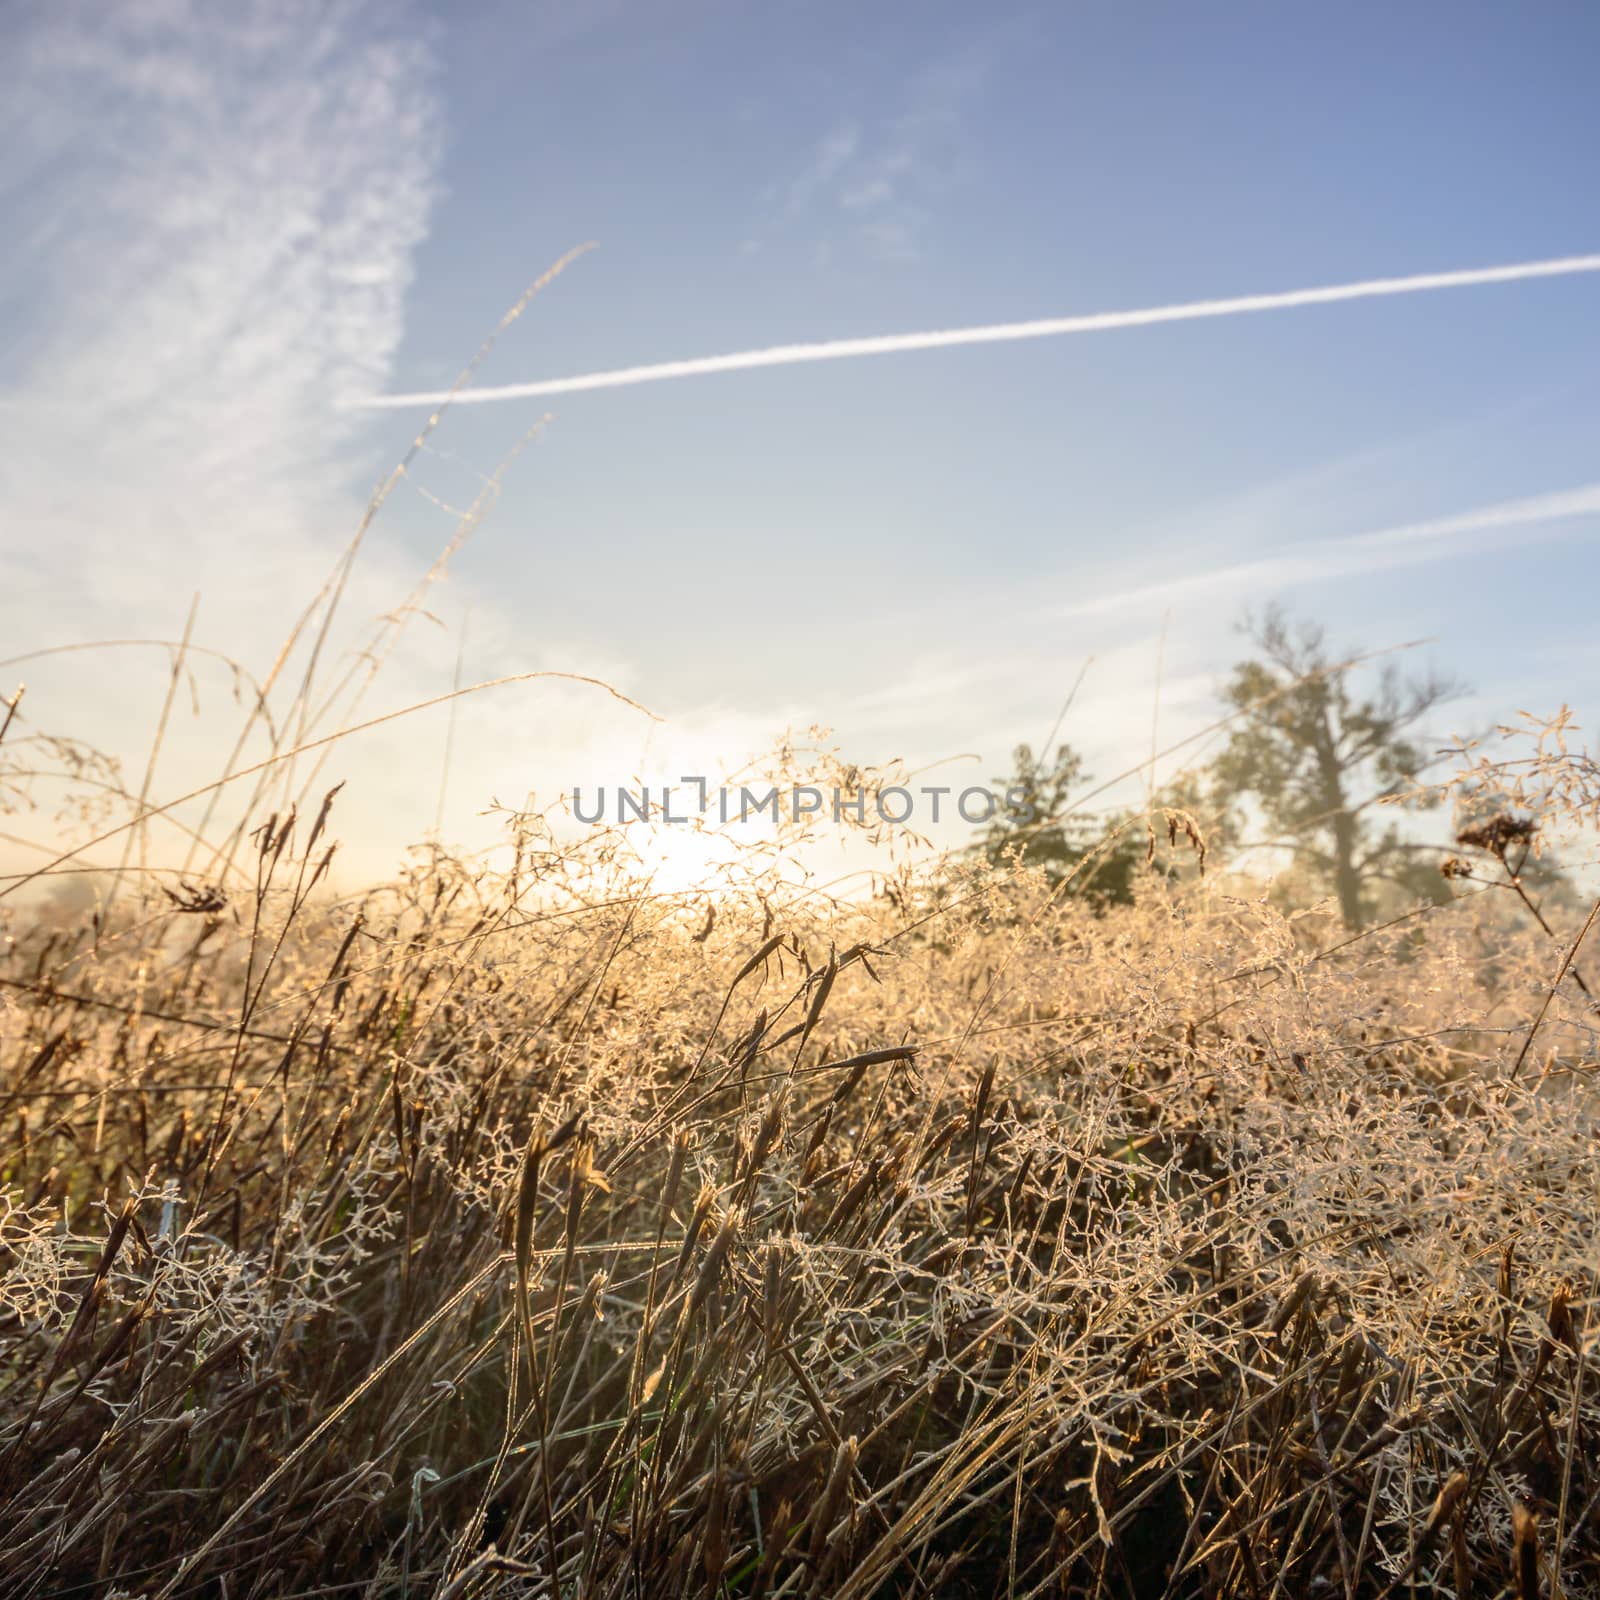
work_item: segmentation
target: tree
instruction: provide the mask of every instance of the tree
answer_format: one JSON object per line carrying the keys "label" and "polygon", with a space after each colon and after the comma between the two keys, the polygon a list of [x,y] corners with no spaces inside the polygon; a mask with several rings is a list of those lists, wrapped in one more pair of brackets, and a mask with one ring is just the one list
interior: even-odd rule
{"label": "tree", "polygon": [[1255,799],[1271,831],[1293,850],[1298,865],[1336,895],[1345,926],[1358,932],[1367,920],[1376,886],[1386,884],[1437,901],[1449,896],[1429,847],[1407,840],[1393,822],[1381,828],[1372,816],[1374,808],[1414,789],[1416,774],[1428,764],[1424,741],[1411,732],[1435,707],[1460,692],[1459,685],[1433,674],[1406,680],[1392,663],[1379,669],[1369,696],[1361,698],[1351,685],[1349,667],[1329,655],[1322,628],[1306,623],[1295,625],[1275,606],[1257,621],[1247,617],[1240,627],[1255,644],[1257,657],[1237,664],[1223,694],[1240,714],[1229,742],[1213,768],[1216,780],[1228,794]]}
{"label": "tree", "polygon": [[1071,890],[1101,905],[1132,903],[1140,874],[1153,871],[1171,879],[1179,876],[1178,854],[1167,834],[1168,813],[1183,818],[1171,832],[1184,834],[1190,861],[1198,860],[1199,831],[1192,831],[1194,814],[1202,809],[1194,778],[1180,774],[1154,802],[1148,817],[1140,810],[1097,816],[1074,811],[1071,793],[1091,781],[1071,745],[1059,745],[1053,762],[1048,765],[1025,743],[1014,750],[1014,774],[995,780],[1006,799],[1005,811],[988,825],[975,847],[992,865],[1003,866],[1011,860],[1042,869],[1052,887],[1071,877]]}
{"label": "tree", "polygon": [[[1069,797],[1074,788],[1087,781],[1081,759],[1068,743],[1059,745],[1052,762],[1034,754],[1031,745],[1023,743],[1013,751],[1014,774],[996,781],[1006,800],[1006,811],[989,824],[976,847],[995,866],[1013,859],[1023,865],[1042,869],[1053,887],[1072,874],[1098,841],[1092,821],[1069,813]],[[1107,884],[1104,890],[1114,898],[1118,884]]]}

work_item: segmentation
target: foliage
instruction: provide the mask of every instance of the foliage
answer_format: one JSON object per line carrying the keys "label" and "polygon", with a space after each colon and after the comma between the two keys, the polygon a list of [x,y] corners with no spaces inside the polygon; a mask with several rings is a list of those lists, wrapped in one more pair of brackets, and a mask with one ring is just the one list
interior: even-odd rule
{"label": "foliage", "polygon": [[1280,609],[1244,625],[1258,653],[1236,666],[1223,695],[1239,715],[1213,773],[1224,791],[1255,800],[1275,841],[1291,849],[1298,869],[1314,884],[1336,895],[1345,926],[1356,931],[1370,918],[1379,886],[1386,885],[1408,897],[1443,900],[1449,893],[1436,868],[1440,851],[1407,838],[1396,824],[1375,821],[1375,807],[1410,795],[1414,806],[1426,807],[1431,797],[1416,788],[1417,775],[1431,763],[1427,745],[1416,729],[1432,710],[1459,691],[1452,682],[1431,674],[1407,680],[1391,662],[1378,668],[1365,695],[1352,683],[1351,666],[1330,655],[1322,629],[1309,624],[1293,625]]}
{"label": "foliage", "polygon": [[[1231,835],[1232,819],[1226,807],[1212,806],[1198,777],[1181,773],[1144,809],[1095,814],[1079,810],[1072,797],[1091,783],[1078,754],[1064,742],[1048,765],[1025,742],[1014,750],[1012,774],[995,779],[997,791],[1007,797],[1007,806],[988,824],[972,849],[992,867],[1036,869],[1053,888],[1085,899],[1097,908],[1134,903],[1141,885],[1158,880],[1173,882],[1199,867],[1199,838],[1213,851]],[[1185,853],[1176,846],[1179,834],[1186,834]],[[1169,827],[1170,815],[1186,819]]]}

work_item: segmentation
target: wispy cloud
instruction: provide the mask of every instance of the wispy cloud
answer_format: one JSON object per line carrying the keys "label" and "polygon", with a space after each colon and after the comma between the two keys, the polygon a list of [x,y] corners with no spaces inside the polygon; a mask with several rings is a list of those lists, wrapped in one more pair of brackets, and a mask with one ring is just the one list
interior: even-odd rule
{"label": "wispy cloud", "polygon": [[[1351,301],[1599,272],[1600,254],[1383,279],[1128,310],[953,329],[795,344],[516,384],[464,389],[453,397],[457,405],[541,397],[774,367],[1021,341],[1284,310]],[[443,391],[374,396],[362,403],[371,407],[400,407],[437,404],[448,397]]]}
{"label": "wispy cloud", "polygon": [[[197,641],[224,648],[260,673],[356,523],[366,486],[351,480],[365,430],[350,404],[386,382],[403,329],[403,303],[434,195],[439,116],[418,18],[372,0],[245,0],[219,7],[196,0],[52,0],[10,11],[0,113],[7,172],[0,184],[0,222],[18,248],[0,300],[0,407],[7,418],[0,491],[10,535],[0,547],[0,622],[11,654],[76,640],[178,632],[192,593],[202,593]],[[127,754],[151,728],[160,656],[129,652],[58,657],[28,673],[32,719]],[[411,587],[382,557],[352,591],[351,613],[363,623]],[[174,782],[187,756],[176,728],[162,770]]]}
{"label": "wispy cloud", "polygon": [[1531,527],[1600,517],[1600,483],[1503,502],[1465,513],[1399,525],[1343,539],[1307,541],[1249,561],[1222,566],[1158,584],[1134,586],[1094,596],[1047,612],[1053,618],[1080,618],[1133,609],[1156,609],[1202,598],[1219,589],[1237,595],[1294,583],[1331,580],[1438,559],[1464,544],[1479,547],[1505,542],[1503,537]]}
{"label": "wispy cloud", "polygon": [[833,128],[819,143],[802,170],[783,187],[783,212],[792,219],[803,215],[820,195],[826,194],[839,176],[855,158],[860,144],[860,129],[853,121],[845,121]]}
{"label": "wispy cloud", "polygon": [[258,1],[219,8],[177,0],[134,0],[112,7],[73,2],[35,6],[13,33],[0,125],[10,172],[0,202],[23,264],[0,311],[0,336],[12,357],[0,401],[8,417],[0,498],[17,533],[0,559],[12,640],[91,634],[128,617],[178,616],[196,588],[220,609],[243,600],[247,624],[292,584],[304,593],[307,555],[323,554],[353,525],[348,453],[361,425],[349,406],[386,380],[402,332],[402,304],[433,193],[437,122],[427,52],[379,6]]}
{"label": "wispy cloud", "polygon": [[[773,215],[763,231],[770,233],[806,228],[819,261],[833,260],[851,249],[882,261],[910,261],[920,256],[935,204],[972,167],[966,128],[968,110],[982,85],[986,70],[980,54],[969,52],[926,68],[910,80],[896,109],[878,118],[841,117],[816,143],[797,172],[769,193]],[[755,248],[761,240],[753,236],[745,248]]]}

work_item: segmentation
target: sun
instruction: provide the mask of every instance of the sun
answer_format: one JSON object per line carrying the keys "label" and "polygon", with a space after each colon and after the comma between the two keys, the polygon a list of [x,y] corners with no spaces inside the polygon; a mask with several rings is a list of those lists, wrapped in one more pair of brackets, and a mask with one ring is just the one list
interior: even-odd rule
{"label": "sun", "polygon": [[645,825],[629,825],[627,839],[637,857],[639,874],[649,880],[653,893],[664,894],[726,890],[731,872],[741,858],[741,848],[732,838],[715,830],[655,822]]}

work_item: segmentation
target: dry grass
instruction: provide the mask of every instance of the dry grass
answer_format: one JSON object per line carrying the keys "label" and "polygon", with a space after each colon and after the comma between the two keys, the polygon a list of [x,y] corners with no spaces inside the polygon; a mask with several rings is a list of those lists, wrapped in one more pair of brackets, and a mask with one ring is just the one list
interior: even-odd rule
{"label": "dry grass", "polygon": [[332,817],[270,823],[254,836],[248,895],[177,891],[64,925],[18,917],[0,963],[4,1303],[0,1310],[0,1591],[13,1596],[976,1595],[1582,1594],[1600,1592],[1600,1385],[1591,1366],[1596,1252],[1594,1022],[1568,950],[1477,874],[1454,904],[1349,942],[1321,916],[1153,877],[1142,905],[1101,917],[1028,877],[900,878],[892,898],[841,906],[792,890],[769,863],[732,875],[718,901],[650,896],[596,843],[575,852],[520,850],[516,872],[495,876],[438,855],[358,908],[318,897]]}

